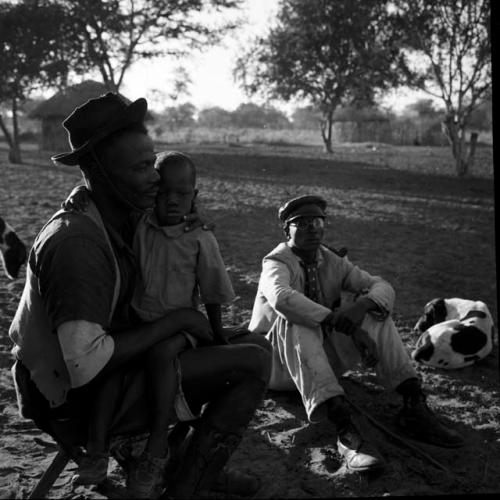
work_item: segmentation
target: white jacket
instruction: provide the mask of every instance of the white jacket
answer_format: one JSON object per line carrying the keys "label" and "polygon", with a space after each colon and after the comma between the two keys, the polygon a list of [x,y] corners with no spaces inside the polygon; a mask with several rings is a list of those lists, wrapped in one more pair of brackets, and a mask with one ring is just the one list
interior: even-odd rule
{"label": "white jacket", "polygon": [[262,270],[249,326],[249,330],[265,334],[270,330],[279,314],[290,322],[316,328],[331,311],[331,307],[341,296],[341,291],[360,293],[374,301],[379,307],[379,311],[372,311],[371,314],[378,319],[383,320],[392,312],[395,298],[395,292],[391,285],[380,277],[371,275],[351,263],[347,257],[340,257],[322,244],[318,250],[318,273],[322,295],[322,304],[317,303],[304,296],[305,273],[300,263],[300,259],[284,241],[262,259]]}

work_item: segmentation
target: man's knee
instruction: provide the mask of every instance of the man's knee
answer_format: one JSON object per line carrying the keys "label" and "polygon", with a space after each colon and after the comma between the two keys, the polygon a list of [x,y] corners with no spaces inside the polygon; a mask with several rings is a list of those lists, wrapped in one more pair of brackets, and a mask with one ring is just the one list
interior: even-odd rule
{"label": "man's knee", "polygon": [[251,344],[249,343],[240,347],[243,349],[240,351],[243,364],[245,369],[267,384],[270,376],[272,357],[271,352],[266,346],[257,345],[256,343]]}
{"label": "man's knee", "polygon": [[265,350],[269,355],[270,356],[272,355],[273,349],[272,345],[263,335],[259,334],[251,334],[253,335],[252,339],[253,343],[254,343]]}
{"label": "man's knee", "polygon": [[243,331],[238,331],[232,336],[228,338],[229,344],[238,344],[245,343],[258,345],[271,354],[273,349],[272,345],[266,338],[263,334],[247,331],[249,330],[241,330]]}

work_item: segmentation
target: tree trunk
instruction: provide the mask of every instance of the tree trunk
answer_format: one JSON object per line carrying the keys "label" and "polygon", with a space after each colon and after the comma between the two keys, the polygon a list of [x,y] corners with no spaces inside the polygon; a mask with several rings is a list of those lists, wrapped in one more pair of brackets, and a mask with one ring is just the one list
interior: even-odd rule
{"label": "tree trunk", "polygon": [[476,132],[472,132],[471,134],[469,148],[469,153],[467,163],[468,172],[467,173],[472,171],[474,163],[475,155],[476,148],[478,139],[478,133]]}
{"label": "tree trunk", "polygon": [[10,133],[2,117],[0,115],[0,128],[3,132],[9,148],[8,155],[8,161],[11,163],[22,163],[22,159],[19,144],[14,141],[13,137]]}
{"label": "tree trunk", "polygon": [[13,143],[9,151],[9,161],[12,163],[22,163],[22,159],[21,155],[19,134],[18,115],[17,98],[13,96],[12,101],[12,110],[13,132]]}
{"label": "tree trunk", "polygon": [[477,140],[477,133],[473,133],[471,136],[471,141],[469,151],[469,155],[467,155],[467,151],[465,139],[465,126],[460,126],[455,121],[452,116],[447,116],[442,125],[442,130],[446,135],[451,146],[453,156],[455,160],[456,171],[458,178],[463,179],[469,174],[473,162]]}
{"label": "tree trunk", "polygon": [[322,137],[324,145],[324,151],[328,153],[332,153],[332,138],[333,112],[327,112],[323,117],[320,123]]}
{"label": "tree trunk", "polygon": [[8,155],[8,159],[9,163],[17,164],[21,164],[23,163],[21,153],[19,146],[16,145],[9,149]]}

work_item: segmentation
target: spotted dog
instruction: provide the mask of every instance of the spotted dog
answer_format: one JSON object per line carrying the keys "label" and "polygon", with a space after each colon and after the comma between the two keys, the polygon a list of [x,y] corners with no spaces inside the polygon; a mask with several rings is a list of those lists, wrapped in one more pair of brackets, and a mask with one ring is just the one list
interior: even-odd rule
{"label": "spotted dog", "polygon": [[26,247],[17,235],[12,227],[0,216],[0,256],[5,273],[11,279],[17,278],[20,269],[26,261],[27,255]]}
{"label": "spotted dog", "polygon": [[436,298],[427,303],[424,312],[413,329],[421,335],[412,354],[414,360],[427,365],[447,369],[454,369],[468,366],[488,355],[491,351],[494,328],[492,317],[485,303],[457,298],[444,299]]}

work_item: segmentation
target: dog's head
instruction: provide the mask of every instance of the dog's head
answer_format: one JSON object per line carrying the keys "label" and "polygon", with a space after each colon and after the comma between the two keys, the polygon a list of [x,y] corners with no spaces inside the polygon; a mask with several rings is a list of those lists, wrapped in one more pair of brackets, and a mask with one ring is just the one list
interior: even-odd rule
{"label": "dog's head", "polygon": [[1,218],[0,219],[0,259],[6,275],[11,279],[17,278],[20,269],[27,259],[27,252],[26,247],[17,235],[12,227]]}
{"label": "dog's head", "polygon": [[414,330],[421,333],[426,331],[432,326],[436,324],[448,320],[448,311],[446,305],[445,299],[441,298],[435,298],[426,304],[424,308],[424,312],[415,325]]}

